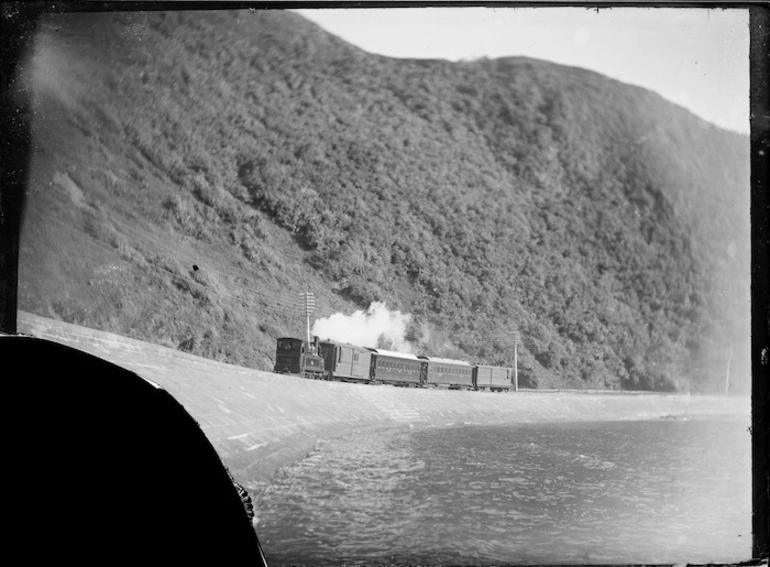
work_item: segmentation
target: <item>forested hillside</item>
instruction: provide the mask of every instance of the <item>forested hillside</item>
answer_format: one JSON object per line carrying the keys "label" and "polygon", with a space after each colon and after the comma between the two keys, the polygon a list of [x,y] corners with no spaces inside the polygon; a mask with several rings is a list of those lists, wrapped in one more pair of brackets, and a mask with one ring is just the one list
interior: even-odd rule
{"label": "forested hillside", "polygon": [[315,291],[319,317],[365,308],[375,300],[413,316],[408,338],[420,353],[510,365],[510,330],[521,331],[520,374],[524,386],[723,391],[728,372],[733,392],[748,388],[749,264],[749,150],[747,137],[718,129],[651,92],[583,70],[522,58],[458,62],[391,59],[362,52],[293,13],[277,11],[77,14],[52,16],[43,23],[30,71],[35,94],[33,175],[24,230],[20,287],[21,309],[245,365],[270,368],[276,336],[302,336],[304,324],[296,305],[298,292]]}

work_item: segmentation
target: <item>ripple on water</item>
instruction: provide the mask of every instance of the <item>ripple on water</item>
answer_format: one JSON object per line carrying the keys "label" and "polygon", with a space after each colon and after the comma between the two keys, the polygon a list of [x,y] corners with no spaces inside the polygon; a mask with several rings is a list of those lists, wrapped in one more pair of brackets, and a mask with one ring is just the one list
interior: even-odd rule
{"label": "ripple on water", "polygon": [[751,512],[750,441],[743,423],[728,421],[667,421],[433,428],[366,433],[324,442],[307,458],[281,471],[254,498],[259,521],[257,529],[271,565],[306,563],[338,565],[354,562],[404,564],[611,562],[636,563],[736,562],[751,556]]}

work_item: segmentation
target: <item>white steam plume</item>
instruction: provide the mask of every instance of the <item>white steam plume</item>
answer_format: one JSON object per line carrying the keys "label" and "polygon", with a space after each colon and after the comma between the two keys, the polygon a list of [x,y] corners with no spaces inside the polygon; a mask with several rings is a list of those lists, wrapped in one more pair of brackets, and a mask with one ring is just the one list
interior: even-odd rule
{"label": "white steam plume", "polygon": [[341,313],[337,313],[327,318],[316,320],[312,328],[312,335],[319,336],[321,340],[328,339],[364,347],[381,348],[407,353],[412,353],[411,347],[406,338],[407,328],[411,321],[411,314],[403,314],[399,311],[389,311],[384,303],[374,302],[369,307],[367,311],[360,310],[348,316]]}

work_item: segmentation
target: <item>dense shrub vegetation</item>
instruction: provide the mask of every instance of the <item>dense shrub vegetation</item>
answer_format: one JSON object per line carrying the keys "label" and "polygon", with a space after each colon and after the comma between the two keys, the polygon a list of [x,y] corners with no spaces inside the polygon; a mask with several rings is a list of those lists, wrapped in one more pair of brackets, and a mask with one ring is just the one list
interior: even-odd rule
{"label": "dense shrub vegetation", "polygon": [[[22,308],[233,362],[268,368],[277,335],[299,335],[304,328],[293,299],[308,288],[318,293],[319,317],[380,301],[413,315],[413,338],[425,353],[510,364],[509,331],[521,330],[520,368],[523,383],[532,387],[723,390],[729,357],[735,388],[748,385],[748,139],[710,125],[655,94],[587,71],[521,58],[459,62],[390,59],[359,51],[290,12],[216,12],[61,15],[43,27],[36,60],[36,150],[23,256]],[[64,170],[85,199],[77,204],[61,181]],[[96,277],[107,265],[119,271]]]}

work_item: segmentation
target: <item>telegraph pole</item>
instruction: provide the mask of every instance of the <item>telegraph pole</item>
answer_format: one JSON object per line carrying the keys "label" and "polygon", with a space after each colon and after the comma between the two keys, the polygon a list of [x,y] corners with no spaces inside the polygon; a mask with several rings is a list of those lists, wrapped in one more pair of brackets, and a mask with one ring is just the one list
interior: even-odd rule
{"label": "telegraph pole", "polygon": [[732,344],[729,348],[729,353],[727,359],[726,367],[725,386],[725,395],[729,394],[730,374],[731,365],[731,361],[733,357],[733,347]]}
{"label": "telegraph pole", "polygon": [[307,343],[309,346],[311,342],[310,329],[310,315],[314,312],[315,306],[315,298],[314,293],[310,292],[303,292],[299,293],[304,311],[306,320]]}
{"label": "telegraph pole", "polygon": [[518,391],[518,344],[520,341],[520,335],[519,331],[513,331],[514,349],[514,378],[513,387],[514,391]]}
{"label": "telegraph pole", "polygon": [[508,342],[512,337],[513,341],[513,355],[514,359],[513,364],[512,386],[514,391],[518,391],[518,345],[521,341],[520,331],[516,330],[511,331],[505,331],[493,334],[490,338],[493,342],[499,346],[503,345],[504,352],[510,355],[510,343]]}

